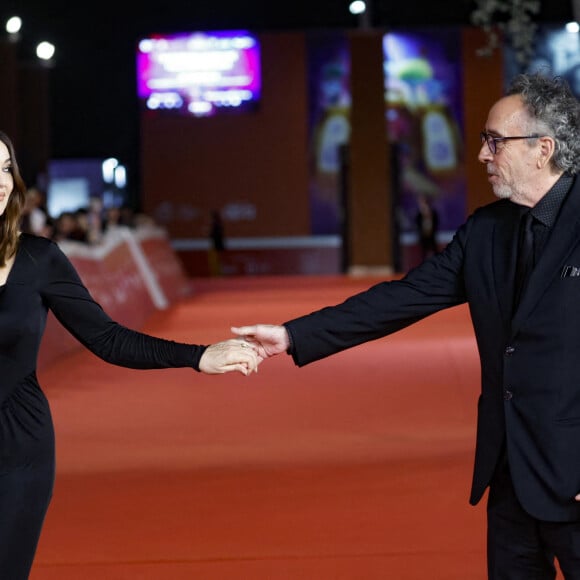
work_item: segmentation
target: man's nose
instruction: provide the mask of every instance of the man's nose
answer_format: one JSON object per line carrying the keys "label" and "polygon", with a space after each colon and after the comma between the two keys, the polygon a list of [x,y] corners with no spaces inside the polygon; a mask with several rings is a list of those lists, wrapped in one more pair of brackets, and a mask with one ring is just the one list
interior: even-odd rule
{"label": "man's nose", "polygon": [[478,156],[478,160],[482,163],[486,163],[489,162],[493,159],[493,156],[489,148],[488,144],[484,141],[481,146],[480,149]]}

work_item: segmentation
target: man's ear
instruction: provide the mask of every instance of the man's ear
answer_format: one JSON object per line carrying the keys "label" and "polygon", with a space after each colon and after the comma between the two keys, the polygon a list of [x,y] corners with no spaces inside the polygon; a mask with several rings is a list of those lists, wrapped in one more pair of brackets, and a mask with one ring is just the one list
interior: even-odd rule
{"label": "man's ear", "polygon": [[538,138],[539,144],[539,154],[537,162],[538,168],[542,168],[546,166],[549,162],[554,153],[555,149],[555,141],[552,137],[548,136],[543,136]]}

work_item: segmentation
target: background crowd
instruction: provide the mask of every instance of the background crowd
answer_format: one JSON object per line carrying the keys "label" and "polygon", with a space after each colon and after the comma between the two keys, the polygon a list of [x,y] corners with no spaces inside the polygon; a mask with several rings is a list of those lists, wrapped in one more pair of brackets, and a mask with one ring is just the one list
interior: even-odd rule
{"label": "background crowd", "polygon": [[88,206],[79,208],[73,211],[64,211],[54,218],[48,212],[45,193],[35,187],[30,187],[26,193],[26,205],[24,210],[21,230],[25,232],[49,238],[58,241],[70,240],[90,244],[97,244],[101,242],[105,234],[120,226],[133,228],[142,225],[154,223],[149,217],[142,214],[136,213],[129,205],[104,207],[102,200],[98,196],[91,197]]}

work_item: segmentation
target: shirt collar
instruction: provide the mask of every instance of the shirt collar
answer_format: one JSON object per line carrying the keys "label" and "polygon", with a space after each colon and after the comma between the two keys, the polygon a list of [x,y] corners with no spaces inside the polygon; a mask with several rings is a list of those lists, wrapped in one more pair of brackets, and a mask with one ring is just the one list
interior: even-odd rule
{"label": "shirt collar", "polygon": [[563,201],[570,190],[574,180],[573,176],[564,173],[552,187],[539,201],[530,211],[534,218],[549,228],[553,226]]}

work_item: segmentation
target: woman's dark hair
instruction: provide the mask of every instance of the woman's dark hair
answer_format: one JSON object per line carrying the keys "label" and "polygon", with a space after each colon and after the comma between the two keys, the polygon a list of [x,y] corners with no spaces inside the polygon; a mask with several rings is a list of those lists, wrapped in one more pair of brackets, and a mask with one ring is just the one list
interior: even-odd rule
{"label": "woman's dark hair", "polygon": [[555,150],[551,162],[555,169],[573,174],[577,173],[580,168],[580,103],[571,90],[566,80],[561,77],[549,77],[541,73],[522,74],[515,77],[508,88],[507,95],[520,95],[528,111],[531,123],[528,128],[530,132],[551,136],[555,141]]}
{"label": "woman's dark hair", "polygon": [[26,187],[19,170],[16,158],[15,151],[12,141],[4,132],[0,131],[0,140],[7,148],[9,153],[11,165],[11,172],[13,179],[13,188],[8,201],[6,208],[2,216],[0,216],[0,267],[4,266],[7,260],[14,255],[17,249],[20,231],[20,227],[25,200]]}

